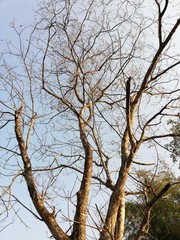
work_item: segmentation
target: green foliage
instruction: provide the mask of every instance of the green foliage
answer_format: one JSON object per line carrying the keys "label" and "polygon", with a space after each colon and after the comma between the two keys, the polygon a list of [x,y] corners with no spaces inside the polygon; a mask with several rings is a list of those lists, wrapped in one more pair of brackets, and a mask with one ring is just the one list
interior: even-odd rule
{"label": "green foliage", "polygon": [[141,212],[142,206],[141,204],[137,203],[127,202],[126,207],[126,213],[125,230],[125,235],[127,240],[134,240],[135,238],[136,233],[141,222],[142,216]]}
{"label": "green foliage", "polygon": [[166,240],[179,240],[180,238],[180,192],[176,187],[170,194],[170,195],[164,198],[160,199],[154,207],[152,211],[151,220],[149,228],[149,232],[153,237],[150,237],[149,240],[154,239],[154,238],[159,240],[161,239]]}
{"label": "green foliage", "polygon": [[[177,162],[180,157],[180,137],[178,136],[174,136],[172,141],[168,144],[167,143],[166,148],[171,152],[171,156],[173,160],[173,162]],[[167,123],[171,125],[170,131],[174,134],[180,134],[180,115],[179,113],[178,119],[177,121],[171,120]]]}
{"label": "green foliage", "polygon": [[[148,233],[141,239],[152,240],[180,240],[180,191],[179,184],[175,184],[177,185],[172,186],[165,196],[162,197],[154,206],[151,212],[151,216],[149,226]],[[141,200],[140,203],[134,202],[128,202],[126,208],[126,240],[135,240],[136,234],[140,225],[141,221],[143,217],[143,213],[145,208],[145,204]],[[162,178],[158,178],[161,183],[166,182],[166,178],[163,182]],[[180,180],[180,179],[176,179],[176,182]]]}

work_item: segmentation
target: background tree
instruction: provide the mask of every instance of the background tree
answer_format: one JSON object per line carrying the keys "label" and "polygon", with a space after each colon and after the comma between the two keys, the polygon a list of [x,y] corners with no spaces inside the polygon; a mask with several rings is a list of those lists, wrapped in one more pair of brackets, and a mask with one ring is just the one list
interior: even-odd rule
{"label": "background tree", "polygon": [[[154,198],[150,195],[156,195],[159,187],[164,185],[168,182],[176,182],[172,188],[171,187],[162,198],[156,202],[152,209],[148,225],[148,232],[144,235],[143,239],[149,239],[147,240],[156,239],[179,239],[180,235],[179,226],[180,222],[179,205],[180,196],[179,185],[179,179],[175,179],[171,173],[165,171],[159,175],[158,173],[155,178],[151,173],[146,172],[142,175],[147,177],[151,180],[151,184],[148,185],[150,190],[152,191],[148,191],[148,197]],[[146,204],[147,206],[146,200],[146,196],[143,194],[138,197],[132,201],[127,203],[126,208],[127,215],[126,216],[126,239],[136,239],[137,231],[142,220],[145,212]],[[141,188],[143,193],[144,184],[141,181]]]}
{"label": "background tree", "polygon": [[[166,125],[168,119],[176,120],[178,116],[179,92],[178,66],[180,62],[179,56],[174,50],[175,33],[180,23],[179,15],[174,12],[170,14],[172,7],[170,1],[155,1],[150,3],[146,1],[64,1],[55,0],[42,2],[37,11],[37,22],[29,29],[12,25],[19,39],[19,46],[15,46],[10,42],[1,57],[1,88],[2,94],[0,103],[1,119],[1,129],[3,138],[1,160],[1,170],[4,182],[1,186],[1,206],[5,219],[11,209],[17,214],[15,202],[27,209],[38,219],[45,223],[53,237],[57,240],[81,240],[93,238],[103,240],[122,239],[124,235],[125,219],[125,200],[128,195],[137,193],[136,188],[128,186],[128,181],[137,178],[136,166],[148,165],[150,160],[157,164],[162,147],[168,142],[170,137],[179,137],[179,133],[171,132]],[[148,204],[147,215],[139,227],[137,239],[140,239],[149,221],[149,213],[155,202],[173,185],[168,182]],[[27,186],[26,195],[30,197],[34,207],[20,199],[15,187],[20,183]],[[142,149],[153,151],[157,155],[138,161]],[[25,39],[27,30],[30,36]]]}
{"label": "background tree", "polygon": [[[180,138],[176,136],[174,136],[172,141],[168,144],[166,145],[167,149],[171,152],[171,156],[173,160],[173,162],[177,162],[180,156]],[[180,132],[180,115],[179,115],[177,120],[176,121],[172,120],[169,120],[168,124],[171,125],[171,131],[176,134],[179,134]],[[180,165],[179,166],[180,168]]]}

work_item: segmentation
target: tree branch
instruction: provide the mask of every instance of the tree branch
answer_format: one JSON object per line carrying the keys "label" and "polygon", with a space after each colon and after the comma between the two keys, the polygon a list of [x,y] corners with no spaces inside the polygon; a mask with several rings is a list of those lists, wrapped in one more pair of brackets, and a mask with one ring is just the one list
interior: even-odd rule
{"label": "tree branch", "polygon": [[15,128],[16,138],[18,142],[22,160],[24,164],[24,171],[23,175],[26,181],[26,182],[31,199],[38,213],[41,217],[42,219],[47,225],[54,238],[57,240],[69,240],[69,238],[65,233],[59,226],[56,221],[54,214],[50,213],[46,208],[44,205],[43,200],[39,194],[38,192],[32,172],[31,164],[30,160],[28,156],[27,150],[23,137],[21,130],[21,121],[22,111],[24,106],[24,102],[21,107],[17,110],[15,112]]}

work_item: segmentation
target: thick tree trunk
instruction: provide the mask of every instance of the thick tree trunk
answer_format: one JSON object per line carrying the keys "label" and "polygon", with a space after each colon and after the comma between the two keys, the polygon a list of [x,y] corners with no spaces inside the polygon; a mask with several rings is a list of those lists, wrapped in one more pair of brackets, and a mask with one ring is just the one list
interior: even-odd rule
{"label": "thick tree trunk", "polygon": [[119,209],[116,222],[115,233],[115,240],[122,240],[123,238],[124,228],[124,224],[121,224],[125,222],[125,197],[124,195],[121,199],[119,206]]}
{"label": "thick tree trunk", "polygon": [[122,164],[119,172],[119,176],[115,186],[115,188],[111,196],[104,226],[100,236],[100,240],[122,240],[123,238],[124,233],[125,215],[125,186],[128,176],[130,170],[131,164],[139,147],[134,141],[131,145],[130,142],[131,138],[132,140],[132,136],[130,139],[130,131],[128,131],[128,127],[127,127],[124,133],[121,146],[121,155],[122,153],[121,160]]}
{"label": "thick tree trunk", "polygon": [[114,191],[111,196],[110,200],[107,214],[104,226],[100,236],[100,240],[122,240],[124,232],[125,212],[125,192],[124,188],[128,175],[129,169],[127,168],[122,167],[120,171],[120,175],[116,185]]}
{"label": "thick tree trunk", "polygon": [[23,137],[21,129],[21,119],[22,109],[23,107],[22,107],[15,112],[15,129],[16,137],[18,142],[22,160],[24,165],[24,170],[23,175],[25,179],[30,196],[33,203],[38,213],[49,229],[53,237],[57,240],[70,240],[70,239],[66,233],[61,229],[56,220],[54,213],[50,213],[47,209],[44,204],[43,199],[39,193],[38,192],[32,172],[31,164],[30,160],[28,156],[27,149]]}
{"label": "thick tree trunk", "polygon": [[77,199],[76,214],[75,212],[73,231],[71,237],[72,240],[86,240],[86,227],[87,209],[89,197],[92,175],[92,148],[89,142],[88,141],[85,131],[85,127],[86,125],[82,119],[81,117],[79,120],[80,134],[80,138],[84,149],[85,155],[84,172],[79,191],[77,193]]}

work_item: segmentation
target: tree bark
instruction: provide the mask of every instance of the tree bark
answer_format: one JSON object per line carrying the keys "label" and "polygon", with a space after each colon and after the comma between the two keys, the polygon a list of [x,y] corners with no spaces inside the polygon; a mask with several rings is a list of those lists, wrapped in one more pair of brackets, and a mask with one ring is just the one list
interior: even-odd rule
{"label": "tree bark", "polygon": [[124,229],[124,225],[122,224],[121,223],[125,221],[125,197],[124,195],[121,199],[119,206],[119,208],[116,222],[115,233],[115,239],[118,240],[122,240],[123,238]]}
{"label": "tree bark", "polygon": [[23,137],[21,129],[21,117],[23,106],[21,106],[21,108],[15,111],[15,127],[16,139],[17,139],[21,155],[22,160],[24,165],[24,170],[23,175],[25,179],[30,196],[33,203],[38,213],[49,229],[53,237],[57,240],[70,240],[70,239],[66,233],[60,228],[56,220],[55,216],[53,212],[52,213],[48,211],[44,204],[43,199],[39,193],[38,192],[34,178],[32,173],[32,169],[30,159],[29,159],[27,151]]}
{"label": "tree bark", "polygon": [[[120,175],[116,185],[115,189],[110,198],[110,200],[107,214],[104,226],[100,236],[100,240],[121,240],[123,236],[124,232],[125,211],[125,192],[124,188],[128,175],[128,169],[123,169],[120,171],[123,175]],[[115,237],[119,236],[118,237],[118,238]]]}
{"label": "tree bark", "polygon": [[84,172],[79,191],[77,193],[77,199],[76,214],[75,212],[73,231],[71,237],[72,240],[86,240],[86,224],[87,210],[89,195],[91,183],[92,175],[92,148],[87,138],[85,131],[86,124],[82,118],[79,119],[80,137],[84,149],[85,155]]}

